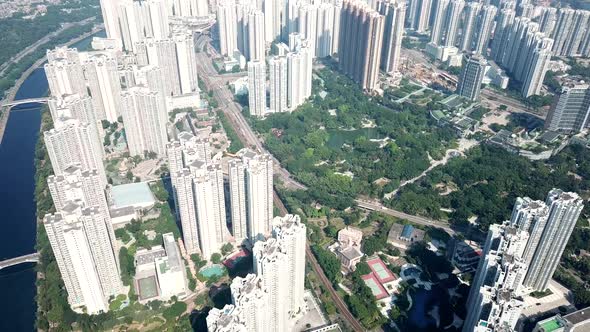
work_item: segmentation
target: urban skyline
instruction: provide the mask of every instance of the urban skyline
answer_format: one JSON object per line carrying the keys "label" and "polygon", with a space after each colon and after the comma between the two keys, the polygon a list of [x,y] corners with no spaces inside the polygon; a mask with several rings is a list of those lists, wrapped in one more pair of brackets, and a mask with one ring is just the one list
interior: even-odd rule
{"label": "urban skyline", "polygon": [[[567,245],[580,240],[587,192],[584,154],[590,121],[590,89],[584,77],[584,60],[590,56],[590,11],[510,2],[477,3],[460,0],[296,0],[272,1],[234,0],[100,0],[106,37],[95,37],[86,51],[65,45],[46,50],[44,69],[49,91],[41,139],[36,154],[39,175],[35,197],[48,244],[32,260],[53,260],[64,286],[67,306],[38,312],[49,326],[69,315],[76,327],[82,315],[101,329],[147,325],[141,316],[149,312],[158,328],[205,328],[210,332],[372,330],[387,325],[400,331],[417,329],[420,322],[410,319],[416,291],[441,294],[434,314],[425,310],[420,319],[426,328],[440,327],[440,320],[463,331],[519,331],[536,321],[530,309],[534,297],[544,314],[561,307],[562,315],[584,307],[564,273],[585,281],[579,270],[587,251]],[[464,170],[462,164],[503,152],[507,162],[530,159],[516,166],[523,178],[486,174],[503,165]],[[548,177],[544,202],[530,185],[540,181],[521,167]],[[464,184],[456,175],[471,179],[477,174],[479,180]],[[475,203],[489,193],[487,208]],[[42,283],[40,301],[49,301]],[[199,313],[198,322],[188,320],[193,312]],[[215,292],[226,294],[218,304]],[[581,75],[563,74],[573,68]],[[124,308],[131,306],[137,312],[131,315]]]}

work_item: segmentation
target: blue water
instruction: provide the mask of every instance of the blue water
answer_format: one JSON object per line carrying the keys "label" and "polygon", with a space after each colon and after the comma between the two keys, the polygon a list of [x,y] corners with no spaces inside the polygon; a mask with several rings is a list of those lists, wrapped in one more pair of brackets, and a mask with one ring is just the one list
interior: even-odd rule
{"label": "blue water", "polygon": [[225,268],[221,265],[219,264],[215,264],[213,265],[208,267],[202,268],[199,272],[199,273],[208,278],[212,277],[213,276],[222,276],[224,272],[223,269]]}
{"label": "blue water", "polygon": [[[36,228],[36,208],[34,198],[34,176],[35,172],[34,163],[35,146],[39,135],[40,121],[40,106],[30,105],[22,105],[13,109],[27,109],[23,111],[13,111],[10,115],[0,148],[0,227],[0,259],[10,258],[34,252]],[[31,264],[17,266],[0,271],[0,327],[0,331],[30,331],[34,330],[36,306],[34,299],[35,295],[35,272]],[[38,69],[25,81],[16,95],[16,99],[41,97],[47,94],[47,83],[45,75],[42,69]]]}

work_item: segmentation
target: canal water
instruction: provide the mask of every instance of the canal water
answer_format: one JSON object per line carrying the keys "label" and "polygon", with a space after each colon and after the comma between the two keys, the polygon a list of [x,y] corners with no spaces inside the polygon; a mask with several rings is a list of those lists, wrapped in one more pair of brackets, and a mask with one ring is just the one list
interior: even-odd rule
{"label": "canal water", "polygon": [[[16,257],[34,252],[36,229],[36,206],[34,198],[35,182],[35,169],[34,164],[35,148],[39,135],[42,105],[34,104],[15,106],[8,121],[0,147],[0,260]],[[36,304],[35,300],[36,290],[35,284],[36,274],[33,264],[24,264],[0,270],[0,331],[18,332],[23,331],[33,331],[35,327]],[[43,68],[39,68],[32,73],[16,94],[15,100],[47,96],[48,84]],[[88,49],[92,36],[72,46],[82,51]],[[105,36],[103,31],[95,36]]]}
{"label": "canal water", "polygon": [[[35,147],[39,134],[41,115],[40,110],[41,106],[28,104],[15,107],[10,115],[0,148],[0,260],[27,254],[34,252],[36,228],[36,207],[34,197],[35,183],[34,178],[35,172],[34,161]],[[36,273],[31,263],[0,270],[0,331],[32,331],[34,327],[36,306],[34,301]],[[24,83],[16,95],[16,100],[45,96],[47,89],[47,82],[43,69],[36,69]]]}

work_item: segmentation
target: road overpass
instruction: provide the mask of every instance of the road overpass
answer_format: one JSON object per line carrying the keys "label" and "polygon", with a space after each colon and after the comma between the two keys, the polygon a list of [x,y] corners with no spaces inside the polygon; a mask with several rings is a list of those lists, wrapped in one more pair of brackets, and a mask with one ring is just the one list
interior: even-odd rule
{"label": "road overpass", "polygon": [[39,253],[33,253],[31,254],[25,255],[5,260],[1,261],[0,262],[0,270],[4,269],[5,268],[17,265],[24,263],[37,263],[39,260]]}

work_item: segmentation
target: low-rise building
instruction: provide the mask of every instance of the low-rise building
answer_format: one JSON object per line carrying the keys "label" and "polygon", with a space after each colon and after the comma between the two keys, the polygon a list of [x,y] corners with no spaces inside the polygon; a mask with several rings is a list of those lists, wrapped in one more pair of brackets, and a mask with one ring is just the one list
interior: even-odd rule
{"label": "low-rise building", "polygon": [[411,225],[393,224],[389,232],[388,237],[388,242],[394,246],[405,250],[414,243],[420,242],[424,240],[425,231],[418,229]]}
{"label": "low-rise building", "polygon": [[538,322],[535,326],[533,332],[585,332],[590,331],[590,307],[587,307],[564,316],[558,315],[553,316]]}
{"label": "low-rise building", "polygon": [[136,273],[134,279],[134,285],[139,298],[140,303],[145,303],[156,299],[165,301],[174,296],[182,299],[186,296],[188,292],[186,270],[179,248],[172,233],[163,234],[163,241],[164,247],[160,246],[154,247],[150,249],[139,249],[135,255],[135,263]]}

